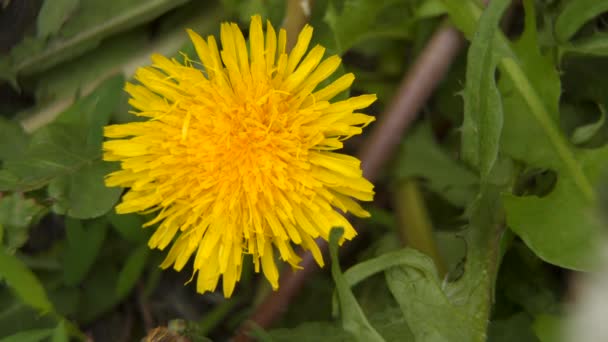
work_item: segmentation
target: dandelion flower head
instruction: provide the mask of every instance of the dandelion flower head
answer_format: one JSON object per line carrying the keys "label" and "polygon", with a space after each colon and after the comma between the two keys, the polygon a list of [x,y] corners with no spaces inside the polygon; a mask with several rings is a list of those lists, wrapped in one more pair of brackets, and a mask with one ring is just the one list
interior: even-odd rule
{"label": "dandelion flower head", "polygon": [[269,21],[264,34],[261,17],[255,15],[251,20],[248,43],[236,23],[222,23],[220,35],[221,50],[213,36],[204,39],[192,31],[188,31],[201,63],[185,57],[183,63],[158,55],[152,57],[153,65],[138,69],[135,76],[137,83],[126,84],[134,114],[148,120],[105,126],[104,134],[109,140],[103,144],[105,161],[120,161],[121,168],[106,177],[106,186],[129,188],[116,208],[117,213],[155,213],[156,217],[144,226],[159,224],[149,241],[149,248],[170,249],[161,267],[181,270],[193,256],[197,292],[214,291],[221,276],[224,295],[229,298],[241,274],[244,256],[251,254],[256,272],[261,270],[275,290],[278,286],[279,273],[275,260],[276,256],[297,268],[300,259],[294,249],[298,245],[311,252],[321,267],[324,261],[313,238],[327,239],[332,227],[345,227],[344,239],[352,239],[357,233],[341,213],[349,212],[360,217],[370,216],[354,199],[370,201],[374,198],[373,185],[363,177],[358,158],[335,152],[342,148],[344,140],[360,133],[374,118],[358,112],[376,100],[375,95],[364,95],[331,102],[332,98],[349,88],[355,77],[348,73],[325,85],[320,84],[337,70],[342,60],[338,56],[324,57],[325,49],[317,45],[308,51],[313,29],[309,26],[303,28],[292,51],[286,51],[286,32],[282,28],[277,35]]}

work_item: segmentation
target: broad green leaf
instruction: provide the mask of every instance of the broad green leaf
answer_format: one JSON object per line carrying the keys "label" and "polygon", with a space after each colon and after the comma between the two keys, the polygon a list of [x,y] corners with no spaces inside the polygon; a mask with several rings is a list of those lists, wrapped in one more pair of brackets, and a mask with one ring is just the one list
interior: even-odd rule
{"label": "broad green leaf", "polygon": [[0,279],[6,282],[9,287],[16,293],[23,302],[43,313],[51,311],[53,307],[47,296],[44,288],[34,274],[15,256],[9,254],[0,247]]}
{"label": "broad green leaf", "polygon": [[340,269],[338,254],[338,242],[343,233],[343,228],[334,228],[330,234],[330,251],[332,262],[331,270],[333,279],[336,284],[336,290],[338,295],[340,307],[340,313],[344,330],[349,332],[356,341],[385,341],[372,326],[368,321],[353,294]]}
{"label": "broad green leaf", "polygon": [[506,77],[501,81],[506,117],[503,138],[503,146],[506,153],[515,159],[526,162],[529,166],[555,170],[558,180],[553,191],[543,198],[532,196],[520,197],[506,193],[504,197],[508,224],[540,257],[549,262],[560,266],[575,269],[589,269],[597,251],[595,247],[600,229],[592,213],[596,200],[593,186],[599,176],[600,168],[608,156],[608,149],[585,151],[575,149],[558,126],[560,84],[557,71],[551,59],[540,54],[535,31],[534,8],[531,1],[526,1],[526,27],[523,37],[514,47],[520,63],[510,58],[502,59]]}
{"label": "broad green leaf", "polygon": [[532,319],[526,313],[519,313],[505,319],[490,322],[488,333],[488,342],[510,342],[514,341],[521,342],[541,342],[536,337],[532,328]]}
{"label": "broad green leaf", "polygon": [[71,16],[61,27],[57,35],[46,43],[44,39],[28,37],[10,51],[10,55],[0,57],[0,65],[7,63],[10,67],[10,75],[26,75],[40,72],[60,63],[80,55],[98,46],[102,39],[119,32],[123,31],[154,19],[162,14],[183,4],[188,0],[118,0],[112,2],[112,6],[108,6],[107,1],[103,0],[89,0],[80,2],[78,13]]}
{"label": "broad green leaf", "polygon": [[532,327],[537,337],[540,342],[556,342],[565,341],[564,335],[564,319],[554,315],[542,314],[536,317],[532,325]]}
{"label": "broad green leaf", "polygon": [[[558,180],[553,192],[543,198],[532,196],[522,197],[506,194],[504,198],[508,224],[540,257],[549,262],[564,267],[576,269],[589,269],[596,252],[594,245],[598,239],[599,227],[592,214],[596,201],[593,185],[597,180],[599,169],[606,157],[604,150],[580,151],[572,146],[558,125],[560,87],[559,76],[551,57],[543,56],[539,50],[533,1],[525,0],[524,4],[526,11],[526,27],[521,39],[511,49],[505,42],[504,36],[498,34],[494,43],[502,57],[499,67],[502,75],[499,85],[502,94],[505,117],[501,146],[505,154],[532,167],[553,170],[558,173]],[[452,19],[465,33],[470,34],[480,9],[470,1],[458,6],[454,0],[444,0]]]}
{"label": "broad green leaf", "polygon": [[359,0],[330,0],[328,4],[323,20],[331,28],[330,37],[326,37],[323,32],[320,36],[321,43],[333,53],[343,54],[353,46],[370,39],[375,39],[383,37],[404,38],[409,36],[410,26],[414,19],[413,14],[415,10],[414,5],[404,3],[400,0],[379,1]]}
{"label": "broad green leaf", "polygon": [[11,159],[20,158],[26,150],[29,138],[21,126],[16,122],[8,120],[0,116],[0,162]]}
{"label": "broad green leaf", "polygon": [[45,38],[56,35],[59,31],[61,27],[72,13],[77,7],[80,1],[78,0],[44,0],[43,4],[39,12],[37,19],[37,36],[44,39]]}
{"label": "broad green leaf", "polygon": [[37,221],[45,210],[42,206],[37,203],[32,199],[27,199],[22,194],[14,193],[0,197],[0,225],[3,231],[3,236],[0,240],[9,252],[13,252],[22,246],[27,242],[29,229],[32,224]]}
{"label": "broad green leaf", "polygon": [[55,329],[38,329],[36,330],[23,331],[7,337],[1,338],[0,342],[39,342],[43,341],[52,335]]}
{"label": "broad green leaf", "polygon": [[[123,77],[119,75],[109,79],[100,85],[93,93],[77,102],[59,117],[55,123],[45,126],[33,134],[26,152],[21,158],[8,160],[4,163],[4,170],[0,170],[0,191],[27,191],[37,189],[46,185],[58,177],[77,177],[80,171],[101,158],[101,143],[103,136],[102,128],[108,121],[110,116],[122,95]],[[81,205],[95,205],[90,197],[87,203]],[[115,195],[116,191],[106,188],[107,192]],[[112,197],[108,193],[103,196]]]}
{"label": "broad green leaf", "polygon": [[604,125],[606,118],[606,114],[603,106],[599,104],[599,108],[601,112],[600,117],[596,122],[592,123],[576,128],[572,134],[570,139],[573,144],[582,144],[588,141],[595,136],[598,132]]}
{"label": "broad green leaf", "polygon": [[[385,274],[388,287],[398,303],[416,342],[435,341],[475,341],[474,317],[466,312],[466,307],[454,305],[442,287],[442,282],[438,275],[432,260],[425,255],[413,250],[406,250],[409,255],[402,256],[408,259],[406,265],[387,269]],[[393,261],[385,255],[386,259],[380,262],[388,263]]]}
{"label": "broad green leaf", "polygon": [[476,175],[447,154],[435,140],[429,124],[423,123],[412,131],[406,138],[399,152],[394,173],[398,179],[404,179],[412,177],[420,177],[427,180],[426,185],[433,191],[439,194],[456,206],[466,206],[475,196],[479,181]]}
{"label": "broad green leaf", "polygon": [[149,231],[147,231],[141,226],[145,223],[141,215],[135,214],[118,214],[112,209],[106,216],[113,228],[120,234],[123,239],[133,243],[140,243],[146,240],[149,236]]}
{"label": "broad green leaf", "polygon": [[503,112],[500,94],[497,88],[495,80],[495,72],[499,56],[494,51],[494,38],[499,29],[499,23],[503,13],[511,1],[505,0],[491,1],[487,9],[483,13],[479,21],[478,28],[473,38],[468,51],[466,79],[464,94],[464,117],[462,129],[462,155],[465,160],[479,169],[482,180],[486,179],[498,157],[500,139],[503,123]]}
{"label": "broad green leaf", "polygon": [[118,276],[116,288],[116,293],[118,297],[123,298],[131,291],[140,277],[146,265],[150,251],[147,244],[142,244],[130,254]]}
{"label": "broad green leaf", "polygon": [[66,249],[64,253],[64,280],[67,285],[76,285],[80,284],[90,271],[99,253],[106,235],[107,229],[107,223],[100,219],[88,222],[84,226],[82,221],[69,218],[67,218],[65,223],[66,227]]}
{"label": "broad green leaf", "polygon": [[116,281],[119,271],[112,262],[104,260],[100,260],[100,262],[96,263],[94,272],[91,272],[89,277],[87,277],[82,285],[82,295],[77,316],[80,324],[86,324],[93,321],[116,306],[122,299],[115,295]]}
{"label": "broad green leaf", "polygon": [[108,212],[118,200],[123,189],[118,188],[107,188],[104,183],[104,176],[117,169],[116,165],[100,160],[96,160],[83,167],[77,172],[71,176],[58,177],[49,184],[48,193],[54,200],[53,211],[62,214],[66,214],[71,217],[81,219],[94,218],[102,215]]}
{"label": "broad green leaf", "polygon": [[66,322],[62,319],[54,330],[52,335],[51,342],[69,342],[69,338],[66,326]]}
{"label": "broad green leaf", "polygon": [[608,0],[575,0],[566,2],[562,10],[559,14],[555,22],[554,30],[556,38],[560,41],[564,42],[569,40],[586,22],[608,10]]}

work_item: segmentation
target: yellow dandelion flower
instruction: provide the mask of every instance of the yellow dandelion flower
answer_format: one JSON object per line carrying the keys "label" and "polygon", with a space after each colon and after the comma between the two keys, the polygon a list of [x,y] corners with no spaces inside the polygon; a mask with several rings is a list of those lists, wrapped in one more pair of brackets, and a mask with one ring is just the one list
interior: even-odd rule
{"label": "yellow dandelion flower", "polygon": [[253,16],[250,26],[248,44],[236,23],[221,24],[221,51],[213,36],[204,39],[192,31],[188,31],[203,67],[187,58],[183,64],[157,54],[152,57],[153,65],[137,70],[135,78],[140,84],[126,83],[126,90],[131,96],[129,103],[137,110],[133,114],[146,117],[147,121],[105,126],[104,158],[108,161],[120,161],[121,169],[106,176],[106,186],[130,188],[116,208],[117,213],[156,212],[156,217],[144,226],[160,223],[149,242],[150,248],[164,249],[173,243],[161,267],[181,270],[193,255],[198,292],[214,291],[221,275],[224,295],[229,297],[240,277],[244,253],[252,255],[256,273],[261,270],[274,289],[278,288],[279,273],[275,261],[275,254],[296,268],[300,260],[293,248],[296,244],[312,252],[321,267],[324,261],[314,239],[319,236],[327,240],[331,227],[345,227],[344,239],[352,239],[357,233],[337,209],[362,217],[370,215],[351,198],[366,201],[373,200],[373,185],[363,178],[359,159],[333,151],[343,148],[343,140],[362,132],[362,128],[373,121],[373,117],[355,112],[375,102],[375,95],[364,95],[334,102],[329,101],[352,84],[354,76],[348,73],[322,88],[318,85],[336,71],[342,61],[337,55],[323,59],[325,48],[316,45],[307,53],[313,30],[309,25],[303,28],[291,53],[286,52],[286,32],[282,28],[277,35],[269,22],[264,36],[261,17]]}

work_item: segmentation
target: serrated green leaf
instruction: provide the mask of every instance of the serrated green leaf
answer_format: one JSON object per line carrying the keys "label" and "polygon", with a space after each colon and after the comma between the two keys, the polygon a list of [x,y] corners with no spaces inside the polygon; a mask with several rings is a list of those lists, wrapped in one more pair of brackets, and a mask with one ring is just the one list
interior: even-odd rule
{"label": "serrated green leaf", "polygon": [[142,244],[130,254],[118,276],[116,287],[116,295],[120,298],[124,298],[132,289],[141,275],[146,265],[146,262],[150,253],[150,250],[146,244]]}
{"label": "serrated green leaf", "polygon": [[502,60],[506,76],[501,82],[506,116],[503,138],[503,146],[506,153],[515,159],[523,161],[533,167],[556,170],[558,179],[553,191],[543,198],[532,196],[520,197],[509,194],[504,196],[508,224],[540,257],[551,263],[574,269],[589,269],[597,251],[595,247],[600,229],[592,214],[595,200],[594,184],[598,176],[598,169],[607,156],[606,149],[590,151],[581,151],[574,148],[558,126],[560,85],[556,68],[550,58],[541,55],[536,38],[534,4],[530,1],[525,1],[526,17],[526,28],[522,38],[514,47],[520,63],[510,58]]}
{"label": "serrated green leaf", "polygon": [[338,254],[338,242],[343,233],[343,228],[334,228],[330,234],[330,251],[332,262],[331,270],[333,279],[336,284],[336,290],[338,295],[340,307],[340,312],[342,319],[342,325],[345,330],[352,334],[353,338],[358,341],[385,341],[372,326],[368,321],[357,302],[353,294],[340,269]]}
{"label": "serrated green leaf", "polygon": [[88,222],[85,226],[81,221],[69,218],[67,218],[65,223],[66,233],[66,248],[64,254],[64,280],[67,285],[76,285],[80,284],[90,271],[99,253],[106,235],[107,229],[107,223],[100,219]]}
{"label": "serrated green leaf", "polygon": [[37,36],[44,39],[49,36],[52,36],[58,33],[61,27],[78,5],[80,1],[78,0],[45,0],[39,12],[37,19]]}
{"label": "serrated green leaf", "polygon": [[576,0],[566,2],[566,3],[556,20],[554,30],[556,38],[560,41],[564,42],[569,40],[586,22],[608,10],[608,0]]}
{"label": "serrated green leaf", "polygon": [[419,177],[429,180],[426,184],[430,189],[444,197],[452,204],[463,207],[473,199],[477,191],[479,180],[476,175],[446,153],[435,140],[429,124],[423,123],[412,131],[406,138],[399,152],[394,174],[399,179],[404,179],[412,177]]}
{"label": "serrated green leaf", "polygon": [[47,296],[44,288],[34,274],[15,256],[9,254],[2,248],[0,248],[0,279],[6,282],[8,286],[12,289],[23,302],[43,313],[51,311],[53,307]]}
{"label": "serrated green leaf", "polygon": [[0,198],[0,226],[2,226],[3,236],[0,240],[9,252],[13,252],[25,244],[27,240],[30,226],[39,219],[41,215],[44,211],[44,207],[38,204],[32,199],[27,199],[22,194],[14,193]]}
{"label": "serrated green leaf", "polygon": [[0,342],[39,342],[44,340],[52,335],[55,329],[35,329],[37,330],[32,330],[19,332],[13,335],[0,339]]}
{"label": "serrated green leaf", "polygon": [[[549,262],[564,267],[578,269],[589,269],[597,251],[595,247],[600,229],[592,214],[596,199],[593,185],[597,179],[600,166],[606,157],[603,150],[581,152],[572,146],[558,125],[560,88],[559,75],[550,56],[543,56],[540,52],[536,30],[536,18],[533,1],[525,0],[524,5],[526,11],[525,30],[521,38],[511,49],[502,35],[495,36],[495,45],[502,57],[499,67],[502,75],[499,87],[503,96],[503,105],[506,113],[501,145],[505,154],[532,167],[557,171],[558,179],[554,192],[543,198],[531,196],[519,197],[507,194],[504,198],[508,224],[540,257]],[[444,0],[455,23],[467,34],[471,33],[480,9],[470,1],[459,6],[455,0]]]}
{"label": "serrated green leaf", "polygon": [[477,30],[473,38],[468,52],[467,61],[466,83],[464,93],[464,117],[462,129],[462,155],[465,160],[479,169],[483,181],[485,181],[498,157],[500,139],[503,123],[503,111],[500,94],[496,85],[495,72],[499,55],[494,52],[494,38],[499,28],[499,22],[510,1],[506,0],[492,1],[480,18]]}

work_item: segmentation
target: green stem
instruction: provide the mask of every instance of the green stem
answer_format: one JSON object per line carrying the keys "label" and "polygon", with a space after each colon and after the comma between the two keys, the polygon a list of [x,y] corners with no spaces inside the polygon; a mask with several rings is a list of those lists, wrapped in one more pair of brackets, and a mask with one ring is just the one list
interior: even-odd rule
{"label": "green stem", "polygon": [[422,195],[415,180],[409,179],[399,184],[394,197],[398,222],[398,232],[404,244],[425,254],[432,258],[438,270],[439,274],[443,276],[446,272],[446,266],[442,258],[439,253],[433,234],[433,227]]}

